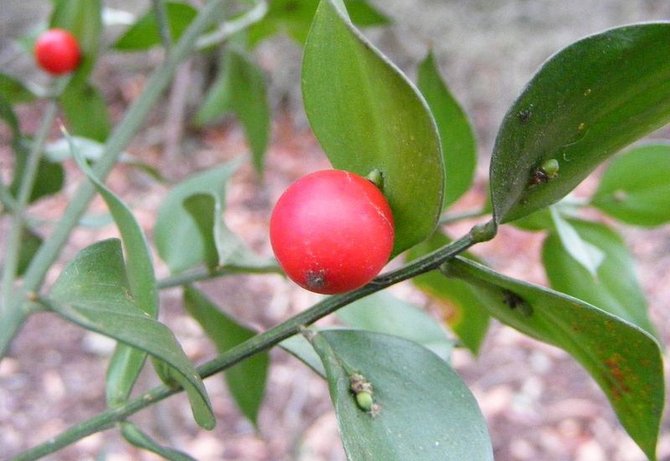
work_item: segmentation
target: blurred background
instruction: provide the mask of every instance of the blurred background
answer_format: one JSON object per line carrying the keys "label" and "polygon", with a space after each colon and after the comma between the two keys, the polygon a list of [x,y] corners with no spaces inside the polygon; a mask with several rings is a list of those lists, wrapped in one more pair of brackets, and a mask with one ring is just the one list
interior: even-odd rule
{"label": "blurred background", "polygon": [[[413,79],[417,64],[433,48],[445,79],[471,119],[477,135],[480,160],[477,186],[456,205],[464,209],[484,203],[488,160],[498,126],[506,110],[535,71],[550,55],[584,36],[611,27],[639,21],[670,19],[670,3],[666,0],[501,0],[497,1],[379,0],[370,1],[395,22],[388,27],[365,29],[365,34]],[[620,426],[602,394],[585,372],[567,354],[494,323],[478,357],[458,349],[452,362],[475,395],[489,424],[497,461],[641,461],[646,459]],[[197,429],[191,418],[186,399],[179,395],[132,418],[160,440],[187,451],[199,460],[288,461],[334,461],[345,460],[325,383],[296,360],[276,349],[258,429],[245,420],[234,407],[219,376],[206,381],[219,423],[212,433]],[[114,344],[98,335],[82,331],[49,314],[40,314],[31,318],[0,367],[0,459],[43,441],[104,407],[103,387],[105,366]],[[273,134],[263,183],[247,166],[228,185],[227,223],[258,251],[270,255],[266,227],[272,204],[290,181],[328,164],[308,128],[299,97],[300,47],[283,36],[262,43],[254,53],[267,74],[273,111]],[[165,134],[192,114],[191,103],[203,94],[207,66],[197,59],[185,64],[163,106],[157,109],[129,151],[174,179],[232,158],[246,149],[243,133],[231,119],[203,131],[188,126],[175,137]],[[320,299],[274,276],[243,276],[204,283],[203,288],[224,308],[258,328],[268,328]],[[638,263],[637,270],[650,305],[651,316],[666,344],[670,341],[670,229],[642,230],[620,227]],[[17,53],[17,39],[35,29],[47,16],[52,2],[44,0],[0,0],[0,70],[35,81],[43,80],[30,59]],[[115,121],[140,91],[150,68],[163,57],[159,51],[144,55],[109,54],[99,65],[94,77],[103,91]],[[494,241],[478,246],[476,252],[499,271],[541,284],[545,281],[537,256],[543,237],[504,227]],[[121,166],[110,175],[109,185],[127,199],[148,233],[166,188],[131,169]],[[150,460],[158,458],[128,447],[113,430],[91,436],[48,460]],[[198,363],[212,357],[215,352],[194,322],[180,308],[178,290],[162,292],[162,320],[173,328],[188,354]],[[65,262],[80,248],[102,238],[116,235],[112,226],[79,230],[62,256]],[[392,288],[397,295],[435,311],[435,306],[407,283]],[[149,1],[104,1],[109,8],[135,13],[148,9]],[[55,218],[67,203],[63,196],[41,202],[36,211]],[[665,417],[660,439],[659,459],[670,461],[670,418]],[[19,110],[24,131],[32,132],[40,114],[38,106]],[[0,172],[6,175],[10,159],[5,132],[0,130]],[[143,390],[158,382],[150,373],[144,373],[138,386]],[[670,139],[670,131],[665,128],[652,137]],[[455,234],[468,230],[471,222],[452,229]],[[167,106],[180,99],[176,116]],[[577,192],[593,190],[588,179]],[[78,173],[72,167],[67,176],[74,183]],[[104,205],[95,202],[93,211],[104,212]],[[123,29],[111,29],[109,40]]]}

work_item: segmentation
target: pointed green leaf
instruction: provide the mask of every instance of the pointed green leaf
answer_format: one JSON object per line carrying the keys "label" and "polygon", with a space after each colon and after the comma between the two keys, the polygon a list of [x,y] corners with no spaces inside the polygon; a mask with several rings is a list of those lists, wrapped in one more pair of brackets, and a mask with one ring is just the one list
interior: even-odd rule
{"label": "pointed green leaf", "polygon": [[[556,54],[543,65],[508,112],[498,133],[491,162],[490,176],[495,218],[498,223],[511,221],[557,201],[579,184],[596,166],[620,149],[670,121],[670,47],[658,45],[670,42],[670,22],[624,26],[582,39]],[[558,170],[551,179],[542,175],[542,165],[549,160],[558,161]]]}
{"label": "pointed green leaf", "polygon": [[[301,44],[305,43],[313,16],[320,0],[274,0],[269,3],[268,12],[262,20],[252,25],[248,30],[249,43],[253,46],[272,35],[279,33],[285,33]],[[390,20],[364,0],[344,0],[353,22],[362,26],[386,25]]]}
{"label": "pointed green leaf", "polygon": [[427,348],[443,359],[449,361],[453,347],[453,343],[435,319],[415,306],[400,299],[385,291],[381,291],[350,304],[337,312],[337,317],[350,327],[363,329],[374,332],[389,334],[411,340]]}
{"label": "pointed green leaf", "polygon": [[11,104],[26,103],[33,101],[35,99],[35,95],[19,80],[9,75],[0,72],[0,99],[4,99]]}
{"label": "pointed green leaf", "polygon": [[436,226],[443,205],[444,171],[439,136],[433,119],[422,97],[406,77],[363,37],[350,21],[341,5],[336,6],[333,0],[322,0],[318,8],[305,46],[302,74],[302,88],[306,112],[312,128],[321,145],[335,168],[351,171],[365,176],[377,168],[383,175],[383,191],[391,206],[396,229],[394,254],[398,254],[431,235]]}
{"label": "pointed green leaf", "polygon": [[573,259],[561,243],[560,238],[553,233],[548,236],[543,245],[542,256],[546,272],[552,287],[557,290],[578,298],[609,312],[638,326],[654,336],[655,330],[648,316],[648,306],[634,270],[634,261],[621,237],[613,230],[602,224],[571,219],[570,224],[581,240],[598,249],[604,258],[594,274],[590,273]]}
{"label": "pointed green leaf", "polygon": [[453,203],[471,188],[473,182],[477,159],[475,139],[472,128],[464,112],[449,90],[441,76],[433,54],[429,53],[419,65],[418,72],[418,86],[426,100],[435,119],[439,131],[446,172],[445,191],[445,207]]}
{"label": "pointed green leaf", "polygon": [[[220,353],[222,353],[256,335],[256,332],[241,325],[223,312],[201,292],[191,287],[184,287],[184,294],[185,307],[191,315],[201,326],[205,332],[213,341]],[[264,395],[269,365],[269,353],[261,352],[226,370],[224,375],[230,391],[238,406],[245,416],[256,425],[258,414]]]}
{"label": "pointed green leaf", "polygon": [[[447,278],[437,272],[428,272],[412,279],[414,284],[438,303],[438,307],[446,324],[450,327],[466,347],[476,355],[488,331],[489,321],[489,315],[487,309],[478,298],[470,285],[460,280]],[[407,255],[408,262],[434,251],[452,242],[448,237],[440,232],[436,232],[430,239],[412,248]],[[468,254],[468,258],[475,258]]]}
{"label": "pointed green leaf", "polygon": [[591,375],[607,396],[622,425],[650,459],[654,460],[661,416],[664,404],[664,384],[662,360],[658,343],[648,334],[639,328],[578,299],[544,288],[506,277],[476,263],[457,257],[445,269],[447,274],[471,283],[493,316],[523,333],[563,349],[572,355]]}
{"label": "pointed green leaf", "polygon": [[72,262],[67,265],[53,286],[49,304],[52,309],[63,317],[88,329],[110,337],[133,347],[143,350],[165,362],[174,370],[179,383],[186,391],[189,398],[195,419],[202,427],[210,429],[214,427],[215,420],[204,385],[193,365],[183,351],[171,330],[141,310],[131,294],[119,240],[111,239],[94,244],[80,251]]}
{"label": "pointed green leaf", "polygon": [[145,433],[136,425],[130,422],[124,421],[120,425],[122,435],[128,442],[137,447],[147,450],[160,456],[165,459],[172,461],[197,461],[187,454],[178,450],[163,446],[154,441],[149,435]]}
{"label": "pointed green leaf", "polygon": [[207,92],[203,104],[196,115],[196,123],[201,125],[210,123],[229,112],[234,112],[244,129],[246,137],[251,148],[253,163],[258,172],[262,172],[264,155],[268,144],[270,132],[270,110],[266,93],[265,77],[261,69],[241,52],[231,47],[226,49],[221,62],[221,70],[218,77]]}
{"label": "pointed green leaf", "polygon": [[[132,213],[122,201],[98,179],[85,160],[76,146],[73,139],[66,133],[71,152],[80,169],[85,173],[105,202],[119,230],[125,251],[126,269],[131,294],[134,298],[138,307],[152,318],[157,318],[158,312],[158,293],[151,255],[144,232]],[[107,371],[106,388],[107,402],[111,407],[125,402],[128,398],[143,366],[147,355],[145,351],[131,347],[125,344],[118,344],[112,357]]]}
{"label": "pointed green leaf", "polygon": [[592,276],[588,280],[592,283],[597,282],[597,276],[598,270],[605,256],[598,246],[593,245],[583,239],[580,235],[574,228],[571,223],[563,218],[555,207],[550,207],[550,212],[552,219],[553,227],[565,252],[577,263]]}
{"label": "pointed green leaf", "polygon": [[[59,163],[52,162],[45,158],[41,158],[39,164],[34,185],[29,199],[30,203],[34,202],[44,197],[58,193],[64,185],[65,179],[65,174],[63,166]],[[22,180],[28,153],[23,145],[17,142],[14,145],[16,149],[14,177],[9,189],[13,196],[16,197]]]}
{"label": "pointed green leaf", "polygon": [[301,361],[315,372],[325,379],[326,373],[320,358],[308,340],[301,334],[297,334],[279,343],[279,346],[286,351]]}
{"label": "pointed green leaf", "polygon": [[670,221],[670,156],[670,144],[650,144],[635,148],[613,160],[602,176],[598,189],[592,199],[591,204],[609,215],[625,223],[642,226],[657,226]]}
{"label": "pointed green leaf", "polygon": [[22,232],[19,254],[19,259],[17,269],[17,275],[19,276],[23,274],[32,260],[33,257],[37,252],[43,241],[41,237],[30,230],[23,227]]}
{"label": "pointed green leaf", "polygon": [[[357,330],[332,330],[315,334],[311,341],[324,364],[344,446],[349,460],[390,461],[468,460],[477,461],[493,460],[493,453],[485,421],[470,391],[448,364],[433,353],[414,342],[388,335]],[[354,375],[371,385],[371,402],[357,400],[352,388]],[[364,403],[372,403],[368,410]]]}
{"label": "pointed green leaf", "polygon": [[[138,51],[145,50],[154,46],[161,44],[161,39],[155,12],[153,8],[139,19],[120,37],[116,41],[113,46],[116,50],[123,51]],[[184,2],[168,1],[165,4],[167,17],[167,21],[170,32],[170,36],[174,42],[179,38],[193,20],[197,14],[197,10],[192,6]]]}
{"label": "pointed green leaf", "polygon": [[224,189],[226,181],[230,178],[240,165],[240,159],[205,171],[196,173],[174,187],[169,193],[159,209],[154,231],[154,238],[158,254],[167,264],[173,273],[178,273],[211,260],[211,255],[207,252],[212,249],[211,242],[204,239],[198,223],[184,205],[184,200],[194,194],[204,194],[216,196],[219,204],[224,203]]}

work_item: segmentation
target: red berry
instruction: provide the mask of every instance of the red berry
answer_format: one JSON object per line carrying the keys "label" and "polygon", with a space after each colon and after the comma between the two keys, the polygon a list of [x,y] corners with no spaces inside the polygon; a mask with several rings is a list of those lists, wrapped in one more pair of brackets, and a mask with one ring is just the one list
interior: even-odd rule
{"label": "red berry", "polygon": [[270,238],[275,255],[288,276],[299,285],[311,291],[326,294],[342,293],[361,287],[373,279],[387,263],[393,248],[394,228],[390,206],[382,193],[372,182],[361,176],[341,170],[324,170],[307,175],[291,185],[279,199],[272,213],[270,224]]}
{"label": "red berry", "polygon": [[79,46],[76,38],[68,30],[54,28],[46,31],[41,34],[36,41],[34,49],[36,59],[39,66],[45,71],[54,75],[61,75],[71,72],[76,69],[80,61],[81,55]]}

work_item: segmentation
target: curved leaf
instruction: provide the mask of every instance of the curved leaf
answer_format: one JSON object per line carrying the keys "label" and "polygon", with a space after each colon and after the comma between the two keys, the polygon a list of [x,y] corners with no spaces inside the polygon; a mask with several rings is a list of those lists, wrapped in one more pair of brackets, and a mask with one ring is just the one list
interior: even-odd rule
{"label": "curved leaf", "polygon": [[[151,255],[144,232],[132,213],[122,201],[98,179],[83,157],[70,136],[66,134],[70,150],[80,169],[85,173],[105,202],[113,218],[120,233],[125,251],[126,269],[130,291],[140,309],[154,319],[158,317],[158,293]],[[107,403],[112,406],[125,402],[128,398],[143,366],[147,355],[145,351],[131,347],[125,344],[118,344],[108,366],[106,383]]]}
{"label": "curved leaf", "polygon": [[[670,22],[624,26],[585,38],[562,50],[547,61],[537,73],[507,113],[497,136],[490,171],[492,197],[496,222],[507,222],[526,215],[563,197],[588,175],[597,165],[620,149],[670,121],[670,47],[658,45],[670,42]],[[557,161],[558,169],[550,179],[540,171],[546,161]]]}
{"label": "curved leaf", "polygon": [[365,176],[377,168],[383,175],[383,190],[392,208],[396,229],[394,255],[429,237],[434,230],[442,210],[444,183],[443,164],[439,138],[434,121],[424,101],[407,78],[363,37],[351,23],[342,4],[333,0],[322,0],[318,8],[305,47],[302,74],[302,88],[306,113],[315,134],[334,167],[354,172]]}
{"label": "curved leaf", "polygon": [[337,311],[337,317],[350,327],[363,329],[369,331],[388,334],[411,340],[427,348],[443,359],[449,362],[454,343],[435,319],[414,305],[397,298],[387,291],[381,291],[356,301]]}
{"label": "curved leaf", "polygon": [[595,273],[590,273],[569,254],[561,243],[559,237],[553,233],[548,236],[543,245],[542,256],[546,272],[552,287],[557,290],[585,301],[634,324],[655,336],[655,330],[648,316],[646,299],[638,282],[634,269],[634,261],[621,237],[613,230],[599,223],[575,220],[569,220],[570,224],[581,240],[598,250],[603,258]]}
{"label": "curved leaf", "polygon": [[27,87],[18,79],[4,73],[0,73],[0,98],[5,100],[11,104],[15,104],[32,102],[36,97],[31,90]]}
{"label": "curved leaf", "polygon": [[[486,308],[478,298],[470,285],[460,280],[447,278],[438,272],[433,271],[413,278],[412,282],[421,290],[437,302],[439,309],[444,321],[468,349],[477,354],[488,330],[490,316]],[[412,248],[407,255],[409,261],[434,251],[452,242],[448,237],[440,232],[436,232],[430,239]]]}
{"label": "curved leaf", "polygon": [[[161,44],[161,40],[158,23],[155,11],[153,8],[139,19],[120,37],[116,41],[113,46],[116,50],[123,51],[138,51],[145,50],[154,46]],[[167,18],[167,22],[170,32],[170,36],[173,41],[177,41],[182,34],[193,20],[197,14],[197,10],[192,6],[184,2],[166,1],[165,6]]]}
{"label": "curved leaf", "polygon": [[[354,461],[408,461],[452,460],[493,461],[493,453],[485,421],[471,392],[448,364],[433,353],[411,341],[388,335],[357,330],[331,330],[316,334],[310,339],[326,368],[332,402],[335,406],[340,430],[348,459]],[[372,407],[366,411],[357,400],[352,388],[354,375],[358,375],[371,385]]]}
{"label": "curved leaf", "polygon": [[111,130],[111,124],[107,108],[107,104],[102,94],[97,88],[86,82],[79,84],[72,83],[68,85],[60,96],[59,102],[66,118],[69,131],[74,135],[99,141],[104,143]]}
{"label": "curved leaf", "polygon": [[453,203],[471,188],[474,177],[477,159],[477,154],[474,133],[466,115],[447,87],[441,76],[433,54],[429,53],[419,65],[418,72],[418,86],[426,100],[435,119],[439,131],[446,172],[444,208]]}
{"label": "curved leaf", "polygon": [[167,264],[173,273],[178,273],[203,263],[212,261],[211,249],[216,247],[201,231],[201,227],[184,205],[184,200],[193,195],[202,194],[213,196],[219,205],[219,211],[223,203],[225,182],[232,176],[239,166],[241,159],[195,174],[178,184],[170,191],[159,209],[154,229],[154,238],[158,254]]}
{"label": "curved leaf", "polygon": [[253,163],[258,173],[263,171],[263,160],[270,136],[270,110],[266,93],[265,77],[261,69],[257,66],[241,52],[232,48],[227,48],[223,56],[218,77],[209,89],[195,119],[197,123],[203,125],[211,122],[229,112],[234,112],[244,129],[246,137],[251,149]]}
{"label": "curved leaf", "polygon": [[649,334],[629,323],[575,298],[544,288],[506,277],[476,263],[457,257],[444,268],[447,275],[459,278],[473,285],[492,315],[508,325],[532,337],[564,349],[583,365],[605,393],[623,426],[650,459],[655,460],[656,445],[664,402],[664,384],[662,360],[659,345]]}
{"label": "curved leaf", "polygon": [[54,284],[48,305],[61,316],[88,329],[110,337],[131,346],[145,351],[171,366],[178,383],[186,390],[196,420],[200,426],[209,429],[214,428],[215,420],[205,387],[201,379],[169,328],[152,318],[138,307],[135,299],[131,295],[124,264],[120,241],[115,239],[98,242],[80,251],[72,262],[68,264]]}
{"label": "curved leaf", "polygon": [[654,144],[640,146],[614,159],[603,174],[598,188],[592,199],[591,204],[611,216],[625,223],[642,226],[657,226],[670,221],[670,152],[670,144]]}
{"label": "curved leaf", "polygon": [[[190,314],[200,325],[216,346],[218,351],[222,353],[256,335],[256,332],[241,325],[223,312],[199,290],[191,287],[184,287],[184,301],[186,309]],[[224,371],[224,375],[229,389],[239,408],[246,417],[256,425],[258,415],[265,391],[270,359],[268,353],[263,351]]]}
{"label": "curved leaf", "polygon": [[162,457],[170,461],[197,461],[187,454],[171,448],[162,446],[153,440],[150,436],[145,433],[136,425],[130,422],[124,421],[120,425],[121,432],[124,438],[130,443],[135,446],[157,454]]}

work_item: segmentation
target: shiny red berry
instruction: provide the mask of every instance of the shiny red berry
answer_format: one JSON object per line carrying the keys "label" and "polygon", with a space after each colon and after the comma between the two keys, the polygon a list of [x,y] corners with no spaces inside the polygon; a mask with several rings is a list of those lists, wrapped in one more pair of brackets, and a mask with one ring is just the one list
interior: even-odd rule
{"label": "shiny red berry", "polygon": [[81,58],[80,48],[76,38],[69,31],[62,29],[54,28],[43,32],[37,39],[35,43],[34,51],[37,63],[43,70],[53,75],[62,75],[74,71],[77,67]]}
{"label": "shiny red berry", "polygon": [[272,213],[270,225],[270,238],[275,255],[288,277],[304,288],[317,293],[332,294],[350,291],[365,285],[377,275],[388,261],[393,248],[394,226],[390,206],[381,191],[368,179],[349,172],[338,170],[324,170],[307,175],[291,185],[279,199]]}

